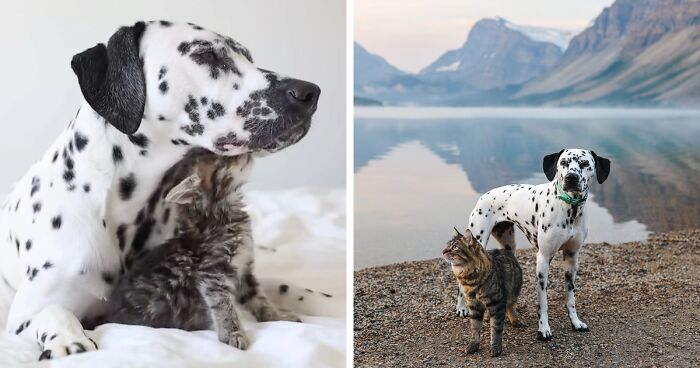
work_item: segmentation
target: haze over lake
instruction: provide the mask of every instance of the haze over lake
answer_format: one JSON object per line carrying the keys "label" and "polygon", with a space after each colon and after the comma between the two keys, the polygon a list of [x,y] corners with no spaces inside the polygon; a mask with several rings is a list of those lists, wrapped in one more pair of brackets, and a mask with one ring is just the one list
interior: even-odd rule
{"label": "haze over lake", "polygon": [[[602,185],[594,184],[586,206],[589,226],[588,242],[617,243],[645,239],[650,232],[700,227],[700,192],[696,189],[700,181],[700,111],[674,109],[494,108],[355,108],[355,268],[438,257],[454,226],[464,230],[470,212],[480,195],[494,187],[515,183],[541,183],[546,181],[542,168],[542,156],[565,148],[586,148],[612,160],[611,177]],[[519,234],[517,246],[529,246],[523,236]]]}

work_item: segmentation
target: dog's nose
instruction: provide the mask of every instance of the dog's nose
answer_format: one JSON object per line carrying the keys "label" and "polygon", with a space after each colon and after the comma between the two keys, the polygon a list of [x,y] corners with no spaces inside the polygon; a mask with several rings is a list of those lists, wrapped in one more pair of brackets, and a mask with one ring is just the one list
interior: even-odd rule
{"label": "dog's nose", "polygon": [[300,80],[292,79],[287,81],[287,86],[286,90],[287,98],[292,107],[302,112],[312,112],[315,110],[320,93],[320,88],[315,84]]}
{"label": "dog's nose", "polygon": [[574,173],[567,173],[567,174],[564,179],[566,183],[574,183],[578,181],[578,175]]}

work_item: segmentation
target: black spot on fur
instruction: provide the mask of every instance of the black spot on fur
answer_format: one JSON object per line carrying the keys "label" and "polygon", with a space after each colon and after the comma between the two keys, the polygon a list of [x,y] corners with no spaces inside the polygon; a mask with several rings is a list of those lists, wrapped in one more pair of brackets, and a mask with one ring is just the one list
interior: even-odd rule
{"label": "black spot on fur", "polygon": [[118,239],[118,245],[121,251],[125,249],[126,237],[126,235],[127,225],[123,224],[121,224],[117,229],[116,231],[116,235]]}
{"label": "black spot on fur", "polygon": [[288,292],[289,286],[285,284],[281,284],[279,287],[279,290],[280,294],[284,294]]}
{"label": "black spot on fur", "polygon": [[141,148],[147,148],[149,143],[149,139],[143,134],[139,133],[138,134],[130,135],[128,137],[131,142],[137,146]]}
{"label": "black spot on fur", "polygon": [[158,87],[162,94],[165,94],[168,90],[169,89],[167,81],[162,81],[159,85]]}
{"label": "black spot on fur", "polygon": [[135,177],[133,173],[132,173],[127,176],[120,179],[119,184],[119,190],[120,198],[124,201],[129,200],[133,194],[136,186],[136,181]]}
{"label": "black spot on fur", "polygon": [[54,217],[53,217],[51,221],[52,228],[57,230],[61,228],[62,223],[62,219],[61,215],[59,215]]}
{"label": "black spot on fur", "polygon": [[122,161],[123,159],[123,155],[122,151],[120,147],[116,145],[113,146],[112,155],[112,159],[115,164]]}
{"label": "black spot on fur", "polygon": [[78,132],[75,132],[74,137],[75,142],[75,146],[78,152],[81,152],[85,147],[88,143],[88,138]]}
{"label": "black spot on fur", "polygon": [[25,244],[25,248],[27,252],[28,251],[31,249],[32,245],[32,241],[29,239],[28,239]]}

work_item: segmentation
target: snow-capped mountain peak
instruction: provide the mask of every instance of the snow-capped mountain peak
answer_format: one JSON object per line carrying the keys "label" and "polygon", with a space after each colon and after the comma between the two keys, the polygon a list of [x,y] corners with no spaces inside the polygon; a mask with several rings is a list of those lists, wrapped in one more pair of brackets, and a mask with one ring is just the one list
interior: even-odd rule
{"label": "snow-capped mountain peak", "polygon": [[509,29],[522,33],[526,36],[534,41],[551,43],[559,47],[562,51],[566,50],[571,39],[576,35],[576,31],[553,28],[529,26],[515,24],[502,18],[495,18],[504,24]]}

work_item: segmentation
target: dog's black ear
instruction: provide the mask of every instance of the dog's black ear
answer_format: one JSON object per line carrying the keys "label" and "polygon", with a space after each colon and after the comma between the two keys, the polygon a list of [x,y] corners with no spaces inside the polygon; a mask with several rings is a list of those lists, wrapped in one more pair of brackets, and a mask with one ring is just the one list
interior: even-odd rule
{"label": "dog's black ear", "polygon": [[595,171],[597,180],[600,185],[606,180],[609,175],[610,169],[610,160],[606,158],[599,156],[593,151],[591,153],[594,158],[595,162]]}
{"label": "dog's black ear", "polygon": [[99,114],[116,128],[126,134],[134,134],[138,129],[144,112],[146,97],[146,91],[145,78],[142,64],[139,58],[139,43],[146,25],[142,22],[138,22],[133,27],[120,27],[110,38],[107,45],[99,44],[74,56],[71,61],[71,67],[78,78],[82,94],[90,106]]}
{"label": "dog's black ear", "polygon": [[564,148],[557,153],[546,155],[543,159],[543,170],[546,176],[549,181],[553,180],[556,175],[557,167],[558,160],[560,156],[564,151]]}

